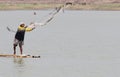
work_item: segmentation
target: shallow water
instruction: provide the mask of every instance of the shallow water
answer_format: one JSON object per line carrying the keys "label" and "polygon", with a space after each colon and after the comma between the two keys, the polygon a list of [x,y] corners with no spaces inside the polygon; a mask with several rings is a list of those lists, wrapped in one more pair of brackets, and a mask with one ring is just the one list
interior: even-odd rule
{"label": "shallow water", "polygon": [[[120,65],[119,67],[120,61],[120,35],[120,21],[119,23],[120,17],[120,11],[69,11],[67,10],[63,13],[59,13],[50,23],[43,27],[39,27],[34,30],[34,31],[26,33],[25,37],[24,48],[24,53],[26,54],[39,55],[42,57],[39,59],[34,59],[26,58],[21,59],[17,58],[0,58],[0,77],[119,77]],[[12,45],[15,33],[10,33],[12,32],[7,31],[6,26],[8,26],[15,30],[16,30],[18,26],[21,21],[25,22],[27,25],[32,21],[41,21],[43,17],[49,13],[50,11],[40,10],[23,10],[17,11],[19,10],[15,11],[0,11],[0,33],[1,37],[0,44],[0,53],[9,54],[7,53],[12,54],[13,52]],[[37,15],[33,15],[34,11],[38,14]],[[17,50],[17,54],[19,54],[19,47]]]}

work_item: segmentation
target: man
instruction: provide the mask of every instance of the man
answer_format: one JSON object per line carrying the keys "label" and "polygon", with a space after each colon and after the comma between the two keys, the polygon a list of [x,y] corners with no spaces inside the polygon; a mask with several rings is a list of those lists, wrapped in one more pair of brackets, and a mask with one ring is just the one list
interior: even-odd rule
{"label": "man", "polygon": [[28,32],[33,30],[35,28],[30,28],[26,26],[24,26],[26,25],[22,22],[18,28],[16,34],[15,35],[13,47],[14,51],[14,55],[16,55],[16,46],[19,45],[20,50],[20,54],[23,55],[23,50],[22,45],[24,44],[24,40],[25,32],[27,31]]}

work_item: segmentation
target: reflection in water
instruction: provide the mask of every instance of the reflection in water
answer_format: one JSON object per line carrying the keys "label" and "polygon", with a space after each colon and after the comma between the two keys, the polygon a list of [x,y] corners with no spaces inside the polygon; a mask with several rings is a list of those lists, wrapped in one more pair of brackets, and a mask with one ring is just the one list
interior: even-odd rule
{"label": "reflection in water", "polygon": [[24,64],[23,58],[14,58],[14,63],[16,63],[22,65]]}
{"label": "reflection in water", "polygon": [[22,75],[24,75],[25,70],[24,66],[25,67],[24,61],[23,58],[14,58],[13,63],[14,61],[16,73],[17,77],[22,77]]}

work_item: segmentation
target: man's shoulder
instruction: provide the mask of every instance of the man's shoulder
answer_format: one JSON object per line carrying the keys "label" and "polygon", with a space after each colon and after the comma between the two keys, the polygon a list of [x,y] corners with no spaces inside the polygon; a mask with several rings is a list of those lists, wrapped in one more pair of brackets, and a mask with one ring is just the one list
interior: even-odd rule
{"label": "man's shoulder", "polygon": [[18,29],[19,30],[25,30],[25,27],[23,27],[19,26]]}

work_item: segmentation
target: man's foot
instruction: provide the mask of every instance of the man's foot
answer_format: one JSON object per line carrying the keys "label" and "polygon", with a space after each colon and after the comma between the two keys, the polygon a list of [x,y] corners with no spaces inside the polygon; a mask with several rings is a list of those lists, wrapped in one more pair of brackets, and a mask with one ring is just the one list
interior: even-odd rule
{"label": "man's foot", "polygon": [[22,54],[20,55],[21,57],[26,56],[25,54]]}
{"label": "man's foot", "polygon": [[13,57],[16,57],[16,54],[13,54]]}

